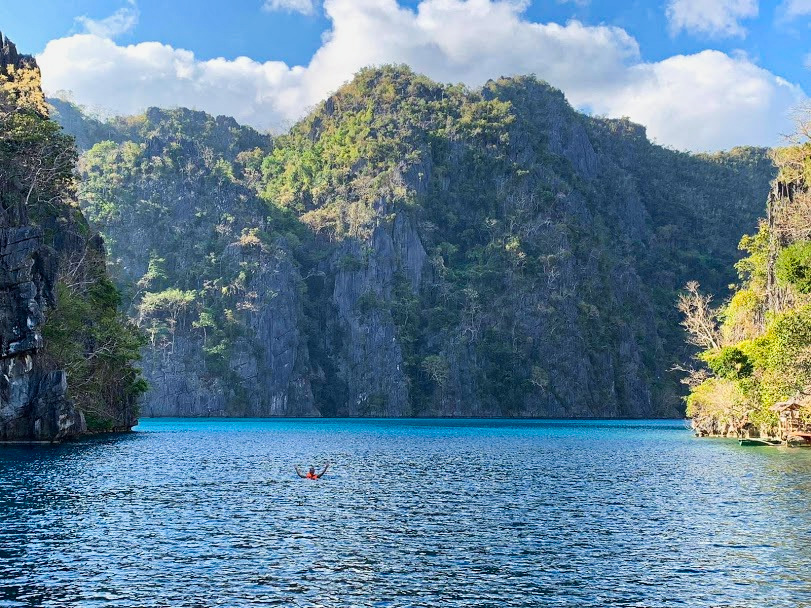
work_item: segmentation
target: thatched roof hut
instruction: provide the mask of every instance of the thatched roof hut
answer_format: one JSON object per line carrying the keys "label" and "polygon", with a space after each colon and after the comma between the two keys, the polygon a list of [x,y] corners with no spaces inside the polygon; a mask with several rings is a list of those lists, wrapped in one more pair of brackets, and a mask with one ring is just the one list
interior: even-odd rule
{"label": "thatched roof hut", "polygon": [[782,439],[787,440],[791,437],[803,431],[807,430],[800,417],[800,410],[804,407],[808,407],[810,395],[798,394],[793,397],[785,401],[775,403],[770,409],[778,414],[779,418],[779,434]]}
{"label": "thatched roof hut", "polygon": [[776,412],[782,416],[783,413],[798,411],[802,407],[802,403],[799,397],[795,396],[788,400],[776,403],[769,409]]}

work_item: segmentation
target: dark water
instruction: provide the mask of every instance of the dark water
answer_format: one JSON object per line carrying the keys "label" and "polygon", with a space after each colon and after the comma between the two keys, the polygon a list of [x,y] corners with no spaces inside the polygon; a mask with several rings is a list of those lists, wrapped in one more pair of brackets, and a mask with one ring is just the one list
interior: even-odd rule
{"label": "dark water", "polygon": [[[205,607],[210,606],[638,606],[811,607],[811,451],[740,447],[734,442],[693,439],[682,422],[307,421],[275,420],[147,420],[133,434],[54,447],[0,448],[0,607],[25,606]],[[335,465],[320,482],[300,480],[291,465],[331,460]]]}

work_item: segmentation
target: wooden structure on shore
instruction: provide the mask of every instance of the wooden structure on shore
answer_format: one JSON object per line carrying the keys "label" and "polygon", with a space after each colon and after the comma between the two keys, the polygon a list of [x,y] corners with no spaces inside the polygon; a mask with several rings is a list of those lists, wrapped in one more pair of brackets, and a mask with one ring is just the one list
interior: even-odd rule
{"label": "wooden structure on shore", "polygon": [[793,445],[811,445],[811,426],[801,418],[801,411],[804,405],[807,405],[807,397],[798,395],[788,400],[776,403],[771,409],[779,415],[779,431],[780,437],[786,444]]}

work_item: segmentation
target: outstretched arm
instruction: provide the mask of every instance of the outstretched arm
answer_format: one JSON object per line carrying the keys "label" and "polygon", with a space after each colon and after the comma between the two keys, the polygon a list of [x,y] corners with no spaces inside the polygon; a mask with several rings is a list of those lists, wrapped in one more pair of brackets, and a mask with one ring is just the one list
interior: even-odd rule
{"label": "outstretched arm", "polygon": [[320,478],[326,473],[328,468],[329,468],[330,464],[331,463],[327,462],[323,470],[320,474],[317,475],[318,478]]}
{"label": "outstretched arm", "polygon": [[303,478],[307,477],[305,475],[301,473],[298,466],[296,466],[294,467],[299,477]]}

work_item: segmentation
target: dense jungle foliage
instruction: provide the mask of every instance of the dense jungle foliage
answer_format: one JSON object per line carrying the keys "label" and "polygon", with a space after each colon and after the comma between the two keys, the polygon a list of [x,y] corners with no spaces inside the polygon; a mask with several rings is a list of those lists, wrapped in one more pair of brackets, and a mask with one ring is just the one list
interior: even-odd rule
{"label": "dense jungle foliage", "polygon": [[793,145],[774,150],[773,157],[779,171],[768,204],[768,216],[760,221],[757,233],[743,237],[739,246],[747,255],[736,264],[740,282],[724,306],[713,308],[710,297],[700,293],[696,284],[690,284],[680,303],[692,342],[703,349],[699,357],[709,370],[693,371],[687,411],[699,431],[714,434],[739,434],[751,426],[768,437],[778,434],[778,413],[773,406],[790,399],[798,403],[800,420],[811,421],[811,271],[811,131],[806,118],[801,124]]}

